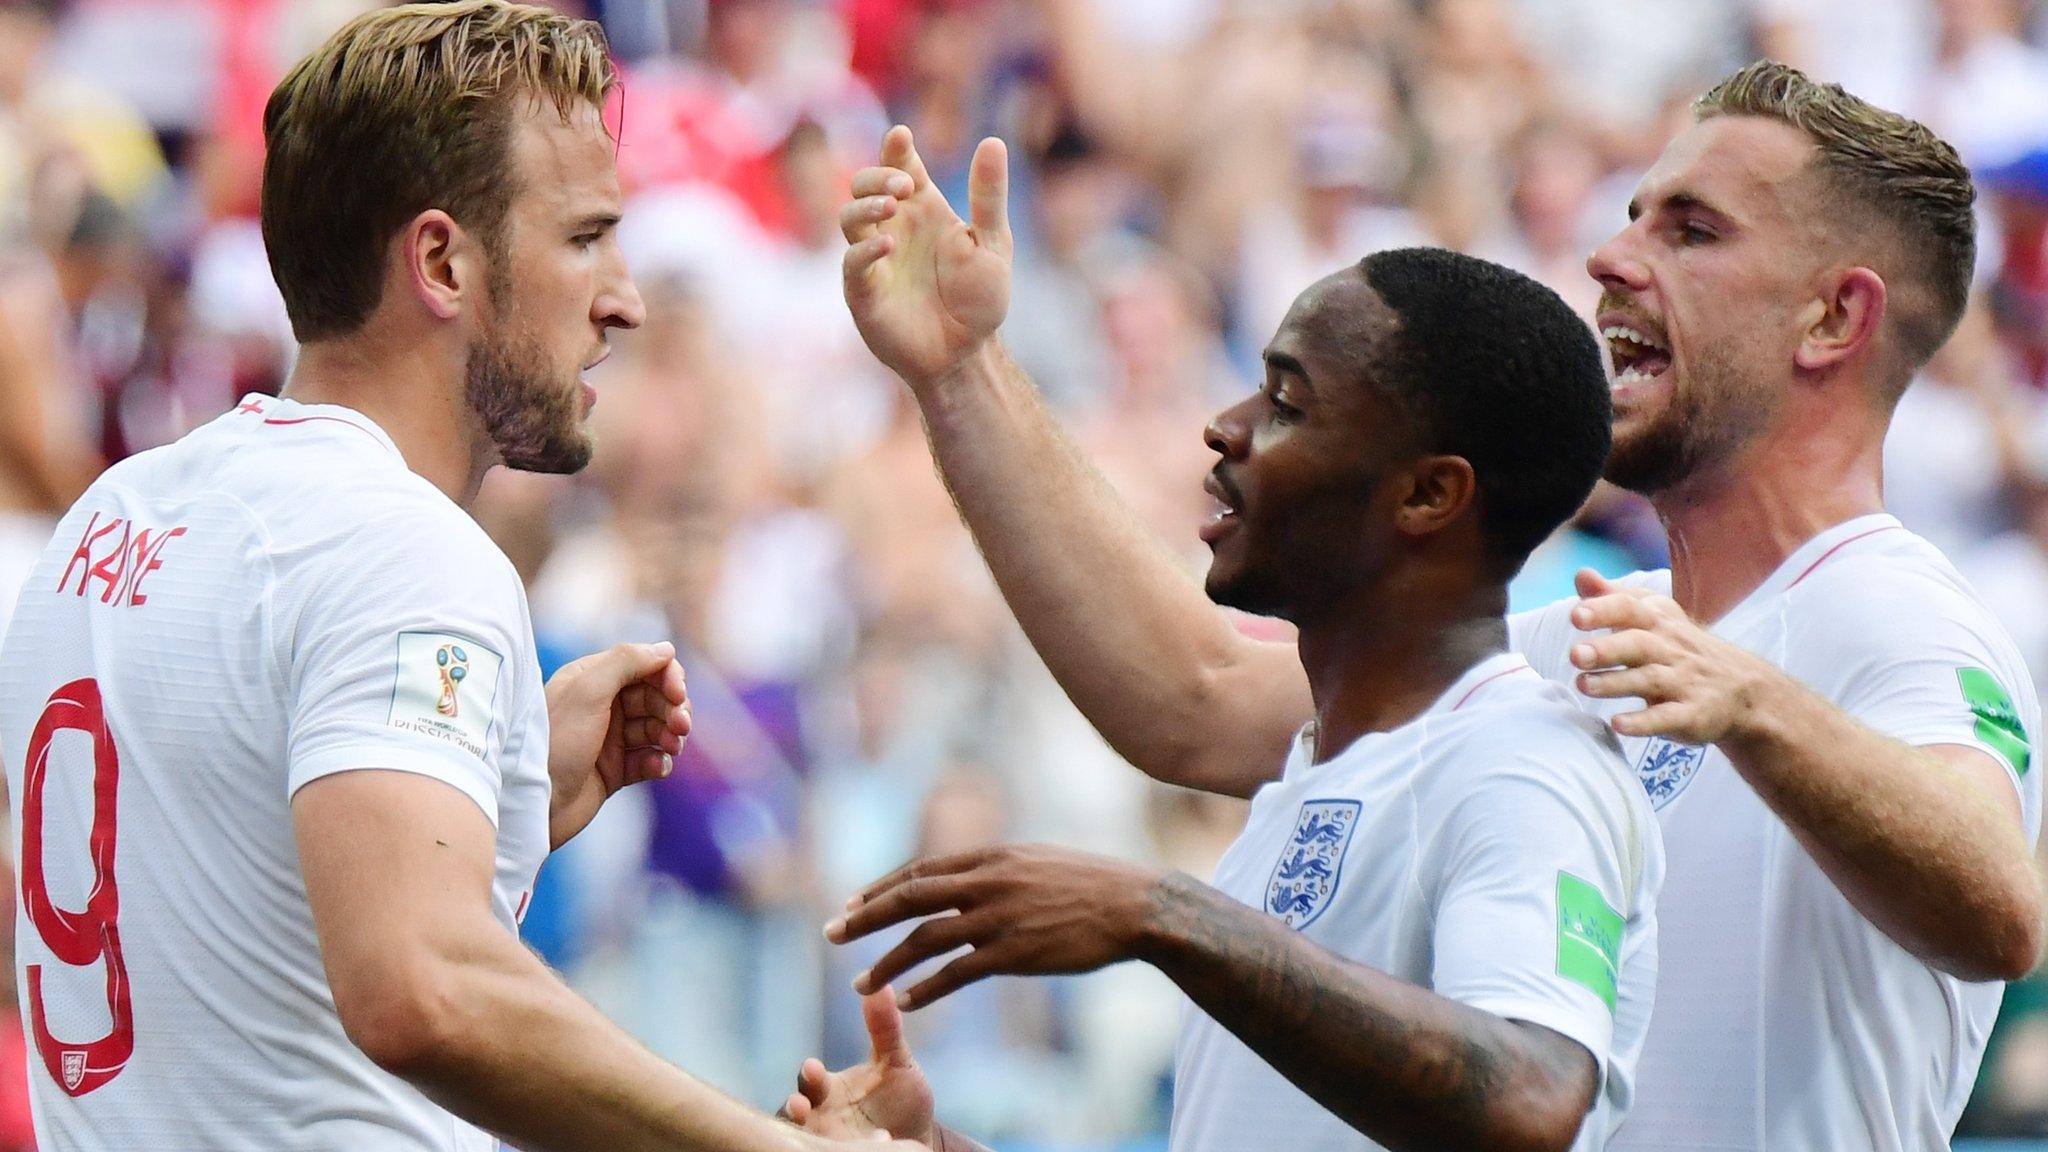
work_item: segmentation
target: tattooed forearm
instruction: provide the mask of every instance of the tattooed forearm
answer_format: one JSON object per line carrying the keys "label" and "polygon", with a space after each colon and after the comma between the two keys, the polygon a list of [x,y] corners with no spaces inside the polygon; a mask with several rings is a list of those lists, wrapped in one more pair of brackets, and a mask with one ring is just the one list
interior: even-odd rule
{"label": "tattooed forearm", "polygon": [[1392,1149],[1568,1149],[1593,1098],[1596,1068],[1584,1047],[1546,1029],[1502,1020],[1335,955],[1283,924],[1177,873],[1154,887],[1151,931],[1143,957],[1175,981],[1196,1004],[1302,1090],[1365,1135]]}

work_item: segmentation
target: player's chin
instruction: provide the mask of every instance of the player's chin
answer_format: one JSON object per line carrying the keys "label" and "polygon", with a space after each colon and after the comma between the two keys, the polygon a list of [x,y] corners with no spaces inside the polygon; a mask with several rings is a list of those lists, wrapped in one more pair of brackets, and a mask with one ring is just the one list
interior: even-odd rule
{"label": "player's chin", "polygon": [[595,446],[594,438],[587,429],[579,426],[559,430],[557,434],[537,443],[501,449],[502,462],[512,470],[533,473],[562,475],[578,473],[588,466],[594,456]]}
{"label": "player's chin", "polygon": [[1218,547],[1204,581],[1205,592],[1216,605],[1258,615],[1276,615],[1261,581],[1256,573],[1226,554],[1225,548]]}

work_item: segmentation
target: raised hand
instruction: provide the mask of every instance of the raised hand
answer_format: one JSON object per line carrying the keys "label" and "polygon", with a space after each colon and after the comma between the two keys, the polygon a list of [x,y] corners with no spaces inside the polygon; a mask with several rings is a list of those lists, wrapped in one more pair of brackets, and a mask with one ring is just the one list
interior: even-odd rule
{"label": "raised hand", "polygon": [[551,845],[557,848],[582,829],[611,795],[628,784],[667,776],[691,726],[683,671],[675,660],[673,644],[621,644],[565,665],[546,683],[546,696],[550,725],[549,769],[553,786],[550,815]]}
{"label": "raised hand", "polygon": [[867,993],[917,965],[967,946],[970,950],[899,996],[904,1009],[920,1008],[965,985],[991,975],[1077,974],[1140,956],[1163,872],[1122,861],[1043,844],[999,847],[913,863],[868,887],[825,930],[828,939],[840,944],[907,920],[929,917],[855,982],[856,991]]}
{"label": "raised hand", "polygon": [[973,156],[969,179],[970,222],[963,222],[935,186],[915,148],[909,128],[898,125],[884,136],[880,165],[863,169],[852,178],[853,200],[841,210],[841,227],[850,245],[843,262],[844,291],[854,321],[873,354],[914,389],[922,389],[964,362],[994,334],[1006,315],[1011,287],[1012,239],[1007,218],[1007,158],[1002,141],[984,138]]}
{"label": "raised hand", "polygon": [[881,1130],[929,1145],[934,1143],[934,1101],[930,1085],[905,1043],[902,1017],[891,988],[885,986],[862,1000],[863,1016],[873,1045],[869,1061],[834,1074],[815,1058],[806,1060],[799,1071],[798,1092],[789,1097],[782,1114],[811,1133],[837,1139],[868,1139]]}

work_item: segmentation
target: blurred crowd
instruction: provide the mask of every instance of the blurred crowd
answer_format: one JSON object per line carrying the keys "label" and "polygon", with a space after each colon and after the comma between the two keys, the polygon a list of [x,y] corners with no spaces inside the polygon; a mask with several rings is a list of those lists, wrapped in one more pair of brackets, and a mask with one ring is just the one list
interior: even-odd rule
{"label": "blurred crowd", "polygon": [[[1523,269],[1590,313],[1586,253],[1622,224],[1631,187],[1705,87],[1749,58],[1774,55],[1927,122],[1959,148],[1982,189],[1979,297],[1961,332],[1905,398],[1886,456],[1892,509],[1949,553],[2001,613],[2048,690],[2048,4],[2008,0],[564,0],[606,25],[627,77],[612,118],[630,202],[621,235],[649,313],[598,372],[598,460],[573,480],[494,473],[478,513],[526,577],[545,664],[624,639],[676,639],[690,679],[696,730],[671,779],[626,793],[549,866],[525,926],[529,939],[601,1005],[663,1054],[758,1105],[779,1103],[806,1054],[840,1066],[865,1055],[849,977],[887,945],[827,948],[816,926],[857,887],[914,856],[1027,837],[1160,861],[1205,877],[1243,815],[1237,803],[1156,787],[1117,760],[1074,712],[1016,630],[932,470],[914,409],[864,349],[840,301],[838,205],[890,122],[910,123],[937,182],[960,204],[973,143],[991,133],[1010,141],[1018,279],[1005,339],[1136,514],[1198,574],[1205,421],[1256,379],[1257,353],[1297,290],[1376,248],[1451,246]],[[57,514],[107,462],[167,441],[287,377],[294,350],[256,226],[262,101],[284,70],[366,0],[0,0],[0,619]],[[1149,970],[1115,969],[1082,979],[981,984],[913,1017],[912,1033],[949,1124],[1013,1148],[1151,1146],[1165,1126],[1174,990]],[[1616,573],[1663,562],[1661,531],[1639,500],[1603,490],[1517,580],[1517,608],[1564,596],[1581,565]],[[2048,990],[2016,986],[1965,1131],[2048,1134]],[[20,1077],[19,1030],[2,1029],[0,1076]]]}

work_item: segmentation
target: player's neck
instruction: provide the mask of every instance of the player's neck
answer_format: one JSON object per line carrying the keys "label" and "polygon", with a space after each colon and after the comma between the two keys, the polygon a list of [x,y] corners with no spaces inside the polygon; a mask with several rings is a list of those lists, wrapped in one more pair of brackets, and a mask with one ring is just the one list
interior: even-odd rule
{"label": "player's neck", "polygon": [[1401,596],[1379,595],[1349,611],[1302,624],[1297,645],[1316,708],[1315,762],[1320,763],[1338,754],[1364,734],[1397,729],[1423,713],[1472,666],[1507,649],[1503,589],[1477,589],[1462,600],[1443,596],[1441,592]]}
{"label": "player's neck", "polygon": [[395,342],[347,338],[305,344],[282,395],[304,404],[328,404],[351,408],[375,422],[393,441],[409,468],[466,509],[474,499],[488,466],[476,453],[474,421],[462,397],[461,368],[437,363],[431,354],[391,355],[383,350],[401,346]]}
{"label": "player's neck", "polygon": [[1671,547],[1673,597],[1694,619],[1709,625],[1727,614],[1772,575],[1804,543],[1837,524],[1882,510],[1881,437],[1809,437],[1801,444],[1763,443],[1717,474],[1697,478],[1652,498]]}

